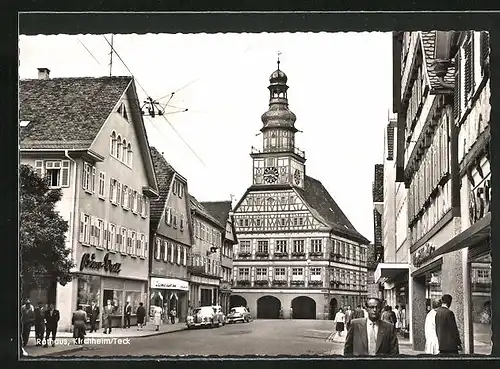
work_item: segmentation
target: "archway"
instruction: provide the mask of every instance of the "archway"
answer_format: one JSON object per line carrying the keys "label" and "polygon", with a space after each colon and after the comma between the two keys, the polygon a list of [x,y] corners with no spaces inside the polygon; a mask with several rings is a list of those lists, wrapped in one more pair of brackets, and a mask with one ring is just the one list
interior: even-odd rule
{"label": "archway", "polygon": [[315,300],[309,297],[305,296],[301,296],[292,300],[291,304],[293,311],[293,319],[316,319],[316,304]]}
{"label": "archway", "polygon": [[329,320],[333,320],[337,311],[338,303],[335,297],[330,300],[329,313]]}
{"label": "archway", "polygon": [[257,318],[264,319],[279,319],[279,314],[281,307],[281,303],[279,299],[273,296],[267,296],[260,297],[257,301]]}
{"label": "archway", "polygon": [[230,308],[242,306],[246,307],[247,306],[247,302],[246,299],[241,296],[237,295],[231,295],[229,301],[230,299]]}

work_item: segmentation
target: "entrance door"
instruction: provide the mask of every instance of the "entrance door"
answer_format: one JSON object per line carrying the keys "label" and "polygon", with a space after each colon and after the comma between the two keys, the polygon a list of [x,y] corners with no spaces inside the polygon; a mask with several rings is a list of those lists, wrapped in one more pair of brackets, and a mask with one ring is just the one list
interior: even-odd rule
{"label": "entrance door", "polygon": [[263,296],[257,300],[257,318],[264,319],[279,319],[279,314],[281,307],[281,303],[279,299],[273,296]]}
{"label": "entrance door", "polygon": [[212,289],[206,289],[202,288],[201,291],[201,306],[211,306],[212,304]]}
{"label": "entrance door", "polygon": [[333,297],[330,301],[330,307],[329,316],[329,320],[333,320],[337,311],[338,303],[336,299],[334,298]]}

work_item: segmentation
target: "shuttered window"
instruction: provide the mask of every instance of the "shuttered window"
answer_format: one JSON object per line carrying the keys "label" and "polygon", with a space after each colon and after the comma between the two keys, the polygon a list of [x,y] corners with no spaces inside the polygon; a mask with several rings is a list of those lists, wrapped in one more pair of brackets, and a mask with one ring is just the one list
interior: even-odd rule
{"label": "shuttered window", "polygon": [[467,106],[467,104],[473,91],[474,78],[473,73],[473,59],[472,61],[473,53],[473,44],[471,39],[464,47],[464,55],[465,59],[464,64],[464,106]]}
{"label": "shuttered window", "polygon": [[484,77],[484,75],[487,69],[489,62],[489,55],[490,45],[489,32],[483,30],[480,34],[480,59],[481,73]]}

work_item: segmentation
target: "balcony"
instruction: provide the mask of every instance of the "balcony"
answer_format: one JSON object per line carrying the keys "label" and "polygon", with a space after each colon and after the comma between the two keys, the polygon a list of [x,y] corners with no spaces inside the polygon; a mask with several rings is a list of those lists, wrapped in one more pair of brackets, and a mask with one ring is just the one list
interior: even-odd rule
{"label": "balcony", "polygon": [[295,147],[291,148],[273,147],[268,147],[263,150],[258,149],[252,146],[251,151],[251,156],[252,154],[271,153],[275,153],[280,152],[287,153],[291,151],[296,155],[300,157],[305,159],[305,151],[299,149],[299,148]]}

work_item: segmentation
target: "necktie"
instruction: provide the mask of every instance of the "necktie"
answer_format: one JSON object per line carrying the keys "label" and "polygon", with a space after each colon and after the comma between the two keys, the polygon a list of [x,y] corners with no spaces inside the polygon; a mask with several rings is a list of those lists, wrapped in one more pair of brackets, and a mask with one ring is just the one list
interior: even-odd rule
{"label": "necktie", "polygon": [[376,353],[376,339],[375,328],[375,324],[371,323],[369,326],[369,355],[374,356]]}

